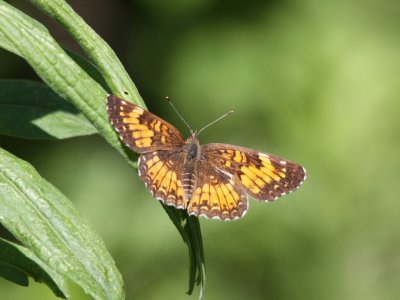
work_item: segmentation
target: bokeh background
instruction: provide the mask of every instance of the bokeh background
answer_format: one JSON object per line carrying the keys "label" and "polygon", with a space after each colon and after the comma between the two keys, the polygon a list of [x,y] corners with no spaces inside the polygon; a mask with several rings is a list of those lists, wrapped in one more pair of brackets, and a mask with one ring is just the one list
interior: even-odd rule
{"label": "bokeh background", "polygon": [[[299,162],[307,168],[309,177],[300,190],[271,204],[250,201],[250,210],[244,219],[231,223],[201,220],[207,267],[206,299],[322,299],[398,299],[400,292],[400,98],[400,2],[393,0],[303,1],[153,0],[120,1],[104,0],[74,0],[69,2],[114,49],[131,75],[150,110],[174,124],[187,135],[184,125],[162,99],[169,94],[181,113],[194,128],[198,128],[230,109],[236,113],[210,128],[201,137],[201,143],[225,142],[261,150]],[[98,136],[58,141],[29,141],[0,136],[0,146],[33,164],[42,175],[67,195],[90,221],[106,243],[124,278],[128,299],[197,299],[197,295],[187,296],[188,268],[187,248],[161,206],[149,195],[133,170]],[[46,286],[33,282],[29,288],[19,287],[0,278],[1,299],[55,299]],[[37,78],[30,67],[20,58],[0,49],[0,78]],[[76,51],[81,51],[63,30],[24,1],[9,1],[44,23],[62,44]],[[89,299],[75,287],[72,299]]]}

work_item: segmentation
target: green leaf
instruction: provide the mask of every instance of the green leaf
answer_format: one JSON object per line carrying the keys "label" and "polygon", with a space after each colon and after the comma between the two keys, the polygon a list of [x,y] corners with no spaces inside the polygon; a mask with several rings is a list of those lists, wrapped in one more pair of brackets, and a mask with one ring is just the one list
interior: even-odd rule
{"label": "green leaf", "polygon": [[19,52],[10,41],[6,38],[2,32],[0,32],[0,47],[19,56],[20,56],[20,54]]}
{"label": "green leaf", "polygon": [[97,133],[97,131],[77,109],[54,93],[49,87],[44,84],[36,82],[24,80],[0,80],[0,133],[3,134],[32,139],[63,139],[78,136],[88,135]]}
{"label": "green leaf", "polygon": [[105,108],[105,104],[107,92],[70,58],[54,39],[50,35],[45,27],[20,11],[0,0],[0,32],[5,38],[31,66],[43,81],[54,91],[59,95],[74,105],[96,128],[103,137],[131,164],[133,164],[124,150],[121,146],[119,139],[109,123]]}
{"label": "green leaf", "polygon": [[[26,275],[17,268],[13,266],[10,266],[8,261],[10,260],[10,256],[1,257],[1,252],[0,254],[0,276],[16,284],[23,286],[28,286],[29,284],[28,276]],[[7,249],[7,245],[3,245],[3,243],[0,239],[0,246],[4,248],[0,250],[0,252],[6,250],[4,251],[9,251],[9,249]]]}
{"label": "green leaf", "polygon": [[[22,246],[0,238],[0,275],[6,279],[20,285],[25,286],[29,286],[28,276],[32,277],[35,281],[42,282],[49,286],[55,294],[60,297],[66,298],[68,294],[68,288],[64,279],[60,275],[49,268],[30,250]],[[59,285],[52,279],[56,278],[59,283]]]}
{"label": "green leaf", "polygon": [[145,108],[145,104],[142,99],[137,89],[125,69],[117,58],[114,52],[106,42],[77,14],[73,10],[65,0],[28,0],[33,4],[50,16],[57,20],[68,32],[70,32],[88,56],[96,65],[99,69],[108,85],[114,94],[123,98],[129,100],[142,107]]}
{"label": "green leaf", "polygon": [[90,61],[88,59],[73,51],[64,47],[63,49],[88,75],[103,87],[104,90],[109,90],[108,86],[98,68]]}
{"label": "green leaf", "polygon": [[189,286],[187,294],[191,295],[193,292],[195,284],[200,285],[200,290],[199,299],[201,300],[204,295],[206,283],[206,277],[205,260],[203,248],[201,232],[199,219],[193,216],[189,216],[186,210],[180,210],[171,206],[163,205],[164,209],[178,230],[182,237],[183,241],[187,244],[189,257]]}
{"label": "green leaf", "polygon": [[124,299],[124,292],[122,278],[104,244],[86,220],[82,218],[68,199],[52,185],[40,176],[32,166],[0,148],[0,222],[23,245],[19,249],[26,256],[38,264],[45,270],[67,296],[66,287],[66,281],[71,280],[81,287],[95,299]]}

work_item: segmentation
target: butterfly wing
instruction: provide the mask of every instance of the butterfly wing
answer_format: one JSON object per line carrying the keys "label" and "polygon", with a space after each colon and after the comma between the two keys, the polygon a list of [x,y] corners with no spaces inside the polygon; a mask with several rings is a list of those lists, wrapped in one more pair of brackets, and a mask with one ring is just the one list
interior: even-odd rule
{"label": "butterfly wing", "polygon": [[196,181],[191,199],[187,209],[190,215],[203,216],[210,219],[231,220],[237,219],[241,217],[246,213],[248,204],[247,196],[245,192],[238,181],[230,175],[216,168],[207,161],[203,160],[198,160],[196,164]]}
{"label": "butterfly wing", "polygon": [[304,181],[306,177],[306,172],[303,167],[295,163],[282,158],[250,149],[226,144],[219,144],[215,143],[202,146],[202,159],[207,161],[214,167],[225,173],[232,175],[235,180],[239,181],[244,190],[254,198],[259,200],[272,201],[279,197],[291,192],[298,188]]}
{"label": "butterfly wing", "polygon": [[155,151],[142,154],[139,158],[139,175],[152,195],[165,204],[173,206],[182,209],[186,208],[187,202],[182,184],[181,178],[184,155],[182,151]]}
{"label": "butterfly wing", "polygon": [[170,124],[153,114],[131,103],[125,101],[115,96],[111,95],[107,98],[107,107],[109,118],[114,128],[118,133],[121,140],[130,148],[136,152],[141,153],[138,163],[140,177],[144,182],[148,190],[159,200],[168,205],[172,205],[178,208],[186,208],[186,202],[180,178],[183,162],[184,139],[178,130]]}
{"label": "butterfly wing", "polygon": [[184,145],[184,139],[178,130],[172,125],[146,110],[110,94],[107,99],[107,109],[109,118],[114,128],[119,134],[120,139],[130,148],[134,151],[140,153],[150,152],[156,150],[172,150]]}

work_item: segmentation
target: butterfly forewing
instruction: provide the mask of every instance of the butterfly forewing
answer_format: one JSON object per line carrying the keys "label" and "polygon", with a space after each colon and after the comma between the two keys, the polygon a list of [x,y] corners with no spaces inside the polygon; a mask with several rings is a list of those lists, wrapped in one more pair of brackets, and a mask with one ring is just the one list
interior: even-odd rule
{"label": "butterfly forewing", "polygon": [[170,124],[153,114],[131,103],[118,98],[118,97],[111,95],[107,99],[107,109],[110,120],[115,130],[118,132],[121,139],[127,146],[136,152],[141,153],[157,150],[173,150],[183,145],[185,141],[179,131]]}
{"label": "butterfly forewing", "polygon": [[298,188],[304,181],[306,176],[305,169],[299,165],[290,161],[272,155],[241,147],[225,144],[207,144],[202,147],[202,155],[212,166],[230,174],[239,180],[244,189],[254,198],[260,200],[272,201],[279,197],[291,192]]}

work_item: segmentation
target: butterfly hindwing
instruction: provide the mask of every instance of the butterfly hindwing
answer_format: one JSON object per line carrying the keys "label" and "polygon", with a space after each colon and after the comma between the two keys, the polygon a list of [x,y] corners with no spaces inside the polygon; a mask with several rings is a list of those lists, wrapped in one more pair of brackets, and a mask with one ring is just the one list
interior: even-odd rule
{"label": "butterfly hindwing", "polygon": [[187,201],[185,197],[181,179],[183,162],[183,151],[162,151],[155,151],[143,154],[139,157],[139,176],[144,182],[147,188],[153,196],[164,203],[164,204],[174,206],[181,209],[185,209],[187,205]]}
{"label": "butterfly hindwing", "polygon": [[143,153],[155,150],[171,150],[183,145],[185,141],[179,131],[172,125],[146,110],[143,109],[129,102],[123,100],[115,96],[111,95],[107,98],[107,109],[110,120],[114,128],[118,133],[121,140],[130,148],[136,152]]}
{"label": "butterfly hindwing", "polygon": [[268,154],[245,148],[226,144],[207,144],[202,147],[202,155],[212,166],[230,174],[239,181],[245,190],[254,198],[260,200],[273,201],[279,197],[291,192],[298,188],[303,182],[306,176],[305,169],[299,165],[290,161]]}
{"label": "butterfly hindwing", "polygon": [[248,205],[247,195],[235,179],[214,167],[206,161],[199,159],[196,164],[196,181],[191,199],[188,206],[188,210],[189,214],[197,216],[203,216],[210,219],[231,220],[237,219],[241,217],[246,213]]}

